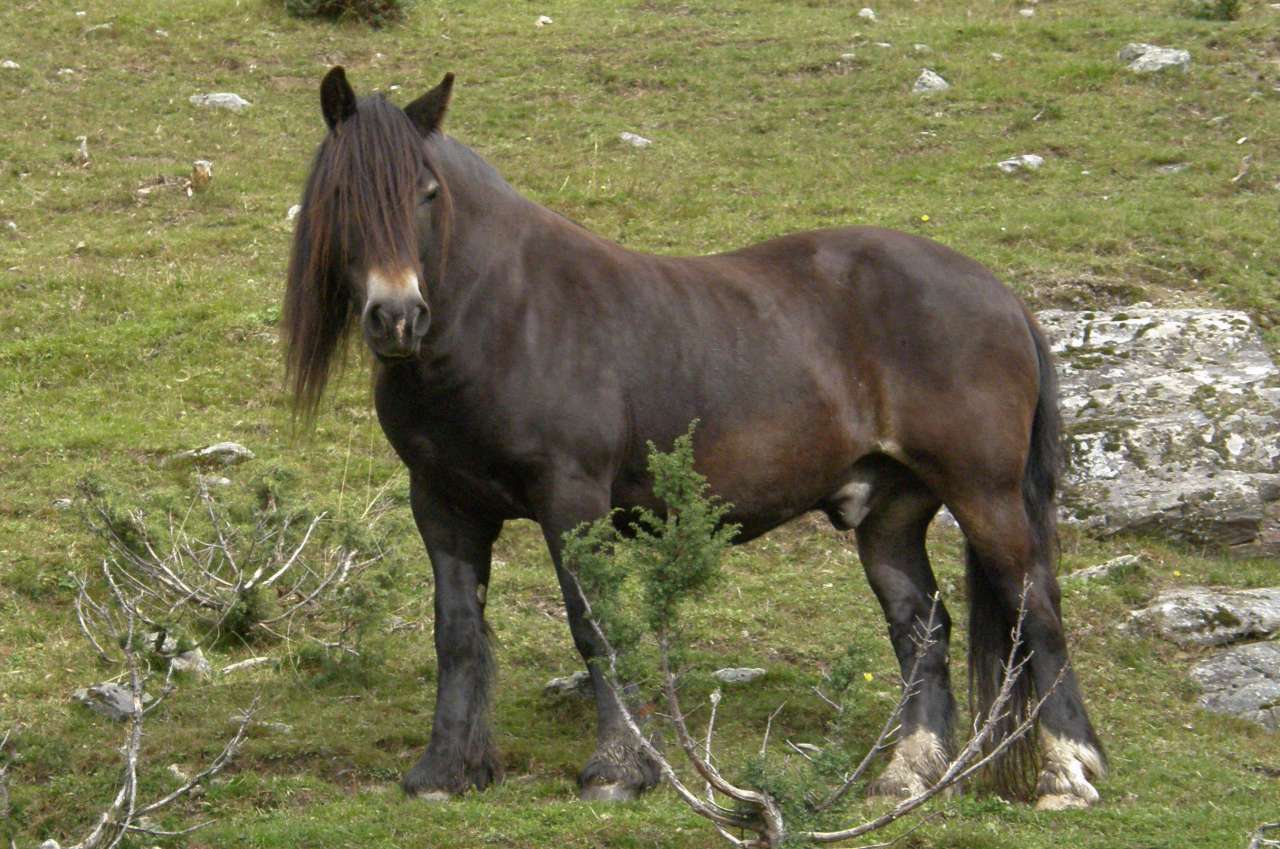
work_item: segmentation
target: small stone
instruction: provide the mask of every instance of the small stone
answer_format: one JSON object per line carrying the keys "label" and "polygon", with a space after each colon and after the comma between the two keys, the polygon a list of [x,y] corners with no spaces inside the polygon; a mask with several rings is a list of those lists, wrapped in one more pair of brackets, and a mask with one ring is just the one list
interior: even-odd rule
{"label": "small stone", "polygon": [[1167,175],[1171,174],[1175,174],[1185,170],[1189,167],[1188,163],[1171,163],[1159,166],[1155,169],[1158,173]]}
{"label": "small stone", "polygon": [[176,655],[170,662],[170,666],[173,671],[181,673],[188,673],[200,678],[206,678],[211,675],[212,667],[199,648]]}
{"label": "small stone", "polygon": [[544,15],[540,15],[535,22],[535,26],[540,28],[555,23],[551,17]]}
{"label": "small stone", "polygon": [[[77,690],[73,693],[72,698],[97,713],[114,721],[125,721],[134,715],[133,697],[129,689],[114,683],[101,683]],[[144,706],[154,700],[150,695],[142,694],[141,701]]]}
{"label": "small stone", "polygon": [[918,54],[929,54],[933,52],[931,47],[929,45],[921,43],[915,43],[913,46],[913,51]]}
{"label": "small stone", "polygon": [[858,17],[873,22],[877,20],[877,16],[874,10],[870,8],[864,7],[859,10]]}
{"label": "small stone", "polygon": [[554,697],[566,697],[593,698],[594,693],[589,672],[582,669],[569,676],[552,678],[544,686],[543,691],[544,695]]}
{"label": "small stone", "polygon": [[293,204],[288,210],[286,214],[286,222],[293,222],[301,212],[301,204]]}
{"label": "small stone", "polygon": [[1036,13],[1036,9],[1028,7],[1018,10],[1021,17],[1028,18],[1032,18]]}
{"label": "small stone", "polygon": [[1140,555],[1121,555],[1099,564],[1076,571],[1064,576],[1064,580],[1090,581],[1109,577],[1126,575],[1138,570],[1141,566],[1143,559]]}
{"label": "small stone", "polygon": [[767,671],[762,668],[722,668],[712,673],[715,679],[724,684],[745,684],[763,677]]}
{"label": "small stone", "polygon": [[230,486],[233,482],[228,478],[223,476],[213,475],[196,475],[197,486],[203,489],[207,489],[217,487],[223,487]]}
{"label": "small stone", "polygon": [[1191,60],[1190,53],[1185,50],[1164,48],[1146,43],[1130,43],[1118,52],[1117,57],[1120,61],[1129,63],[1127,68],[1134,73],[1152,73],[1171,68],[1178,68],[1185,72],[1189,71]]}
{"label": "small stone", "polygon": [[922,94],[926,95],[948,90],[951,86],[945,79],[935,72],[927,68],[922,70],[911,91],[915,94]]}
{"label": "small stone", "polygon": [[1024,154],[998,162],[997,167],[1002,171],[1006,173],[1012,173],[1022,170],[1037,170],[1043,165],[1044,161],[1042,157],[1034,154]]}
{"label": "small stone", "polygon": [[142,642],[148,650],[165,657],[173,656],[178,650],[179,645],[177,638],[165,631],[155,631],[142,634]]}
{"label": "small stone", "polygon": [[76,72],[73,68],[65,67],[60,69],[56,73],[57,76],[66,77],[73,76]]}
{"label": "small stone", "polygon": [[52,503],[53,507],[58,510],[69,510],[73,505],[73,499],[68,497],[56,498]]}
{"label": "small stone", "polygon": [[170,465],[191,462],[199,464],[206,463],[219,463],[225,466],[235,465],[255,458],[254,453],[244,446],[233,442],[219,442],[203,448],[185,451],[172,455],[164,461],[164,465]]}
{"label": "small stone", "polygon": [[993,52],[989,54],[989,58],[993,61],[998,62],[1002,62],[1005,58],[1003,54],[997,52]]}
{"label": "small stone", "polygon": [[17,62],[7,59],[0,62],[0,69],[13,70],[19,69],[21,66]]}
{"label": "small stone", "polygon": [[47,839],[40,844],[39,849],[61,849],[60,843],[53,839]]}
{"label": "small stone", "polygon": [[848,52],[840,54],[840,60],[844,62],[850,62],[856,60],[856,54],[852,52]]}
{"label": "small stone", "polygon": [[191,95],[189,102],[196,106],[206,108],[226,109],[235,112],[240,112],[253,104],[234,93],[221,92],[215,93]]}
{"label": "small stone", "polygon": [[73,157],[76,164],[82,167],[87,167],[90,163],[90,156],[87,145],[87,136],[77,136],[78,147]]}
{"label": "small stone", "polygon": [[622,132],[619,137],[621,141],[637,148],[645,148],[653,144],[652,140],[634,133],[628,132]]}
{"label": "small stone", "polygon": [[198,190],[205,188],[210,182],[212,178],[212,164],[210,161],[201,159],[193,162],[191,180],[192,188]]}
{"label": "small stone", "polygon": [[892,48],[892,43],[888,42],[873,42],[874,46],[884,49]]}

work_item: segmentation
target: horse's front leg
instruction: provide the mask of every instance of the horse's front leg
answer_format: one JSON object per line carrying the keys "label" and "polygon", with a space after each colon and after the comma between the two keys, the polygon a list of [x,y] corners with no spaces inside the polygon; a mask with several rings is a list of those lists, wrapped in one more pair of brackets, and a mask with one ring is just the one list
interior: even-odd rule
{"label": "horse's front leg", "polygon": [[492,547],[502,523],[484,521],[459,513],[433,492],[429,485],[416,479],[411,484],[411,507],[432,564],[434,579],[434,634],[438,665],[436,702],[429,746],[416,765],[401,780],[407,794],[438,800],[474,787],[481,790],[501,778],[501,765],[491,739],[490,694],[494,665],[484,613]]}
{"label": "horse's front leg", "polygon": [[579,776],[580,797],[589,801],[624,801],[633,799],[656,784],[659,777],[658,766],[644,754],[634,735],[627,726],[617,699],[595,659],[608,657],[605,647],[586,617],[583,599],[572,576],[567,572],[562,560],[563,534],[581,524],[604,516],[609,510],[609,495],[607,487],[580,480],[561,479],[549,492],[539,513],[539,518],[564,596],[570,629],[576,646],[586,663],[591,677],[597,709],[597,746]]}

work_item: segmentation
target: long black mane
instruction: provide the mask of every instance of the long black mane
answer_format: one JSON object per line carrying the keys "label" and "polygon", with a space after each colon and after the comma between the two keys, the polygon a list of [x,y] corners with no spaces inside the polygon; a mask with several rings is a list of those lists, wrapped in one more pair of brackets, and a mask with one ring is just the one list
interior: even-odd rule
{"label": "long black mane", "polygon": [[283,308],[282,324],[286,345],[286,367],[296,411],[310,416],[316,409],[336,354],[341,351],[357,312],[345,277],[357,245],[364,256],[396,259],[422,276],[415,242],[414,213],[423,173],[430,170],[423,139],[405,113],[379,96],[361,98],[356,113],[329,132],[318,148],[304,192],[295,230]]}

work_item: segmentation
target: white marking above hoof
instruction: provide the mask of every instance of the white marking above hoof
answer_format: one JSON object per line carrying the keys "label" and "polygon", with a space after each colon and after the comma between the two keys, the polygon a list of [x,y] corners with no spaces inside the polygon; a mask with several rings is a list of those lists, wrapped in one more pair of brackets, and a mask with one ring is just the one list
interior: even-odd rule
{"label": "white marking above hoof", "polygon": [[599,801],[608,802],[623,802],[635,800],[638,796],[638,792],[633,788],[618,782],[609,783],[594,783],[584,786],[580,793],[580,800],[591,802]]}
{"label": "white marking above hoof", "polygon": [[437,789],[415,794],[414,798],[432,803],[446,802],[452,799],[455,795],[447,791]]}
{"label": "white marking above hoof", "polygon": [[[1036,810],[1049,811],[1055,811],[1077,809],[1088,809],[1093,802],[1079,796],[1068,794],[1051,794],[1039,797],[1035,806]],[[1094,796],[1096,801],[1097,795],[1095,790]]]}

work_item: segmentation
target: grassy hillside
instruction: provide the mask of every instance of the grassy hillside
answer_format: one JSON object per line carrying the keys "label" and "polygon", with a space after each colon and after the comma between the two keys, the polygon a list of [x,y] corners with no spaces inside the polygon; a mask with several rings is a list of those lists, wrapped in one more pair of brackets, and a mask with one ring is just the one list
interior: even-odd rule
{"label": "grassy hillside", "polygon": [[[1025,18],[1019,4],[986,0],[879,0],[875,23],[857,17],[856,2],[419,1],[403,25],[380,30],[291,19],[277,1],[211,0],[199,3],[14,0],[0,10],[0,77],[0,481],[0,730],[19,724],[12,788],[20,846],[82,834],[114,788],[119,732],[68,702],[69,692],[104,676],[77,630],[68,575],[95,567],[103,551],[72,511],[55,507],[90,472],[157,514],[191,494],[191,471],[160,464],[172,452],[230,438],[252,447],[259,459],[231,472],[233,494],[247,493],[255,469],[282,463],[313,502],[352,517],[377,500],[398,580],[394,613],[410,626],[376,639],[359,674],[323,674],[296,642],[212,649],[215,666],[267,651],[284,663],[200,685],[186,681],[149,723],[142,783],[151,791],[171,787],[168,763],[192,767],[219,749],[233,711],[262,692],[265,719],[290,729],[259,729],[226,779],[161,821],[171,827],[213,817],[217,824],[187,839],[192,846],[711,846],[713,837],[665,790],[622,808],[576,804],[572,777],[591,750],[588,703],[550,703],[538,692],[546,678],[577,669],[552,572],[533,525],[513,524],[500,539],[489,607],[501,672],[495,718],[510,777],[499,789],[438,807],[403,800],[393,783],[427,741],[432,676],[430,572],[410,528],[403,475],[373,420],[363,363],[355,354],[309,435],[290,428],[275,327],[291,225],[285,220],[322,133],[317,82],[330,64],[343,63],[359,91],[382,90],[403,104],[451,70],[459,75],[448,126],[529,196],[628,246],[668,253],[712,252],[806,227],[868,222],[926,234],[984,261],[1035,305],[1200,304],[1246,309],[1280,347],[1280,11],[1253,0],[1234,23],[1193,19],[1172,0],[1044,0]],[[1183,672],[1195,656],[1117,630],[1129,611],[1166,585],[1208,581],[1248,587],[1277,581],[1275,562],[1231,562],[1137,538],[1103,544],[1067,533],[1064,572],[1128,551],[1148,554],[1145,569],[1114,584],[1067,586],[1064,603],[1078,670],[1115,768],[1096,811],[1051,813],[964,797],[906,844],[933,847],[1241,847],[1255,823],[1280,817],[1278,735],[1199,712]],[[854,694],[869,743],[893,698],[896,666],[850,539],[806,518],[736,553],[729,583],[694,616],[700,666],[763,665],[769,676],[725,701],[720,735],[728,755],[757,748],[766,716],[785,700],[772,739],[820,740],[828,712],[808,688],[851,642],[873,677]],[[1138,77],[1114,57],[1130,40],[1190,49],[1191,73]],[[957,538],[938,530],[932,550],[953,610],[963,609]],[[241,114],[193,108],[189,96],[232,90],[254,104]],[[922,66],[941,72],[953,89],[926,99],[909,93]],[[213,183],[189,197],[180,184],[197,158],[213,161]],[[1005,176],[993,163],[1026,152],[1046,158],[1039,172]],[[642,151],[618,142],[622,130],[655,140]]]}

